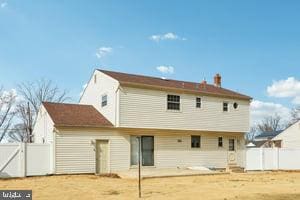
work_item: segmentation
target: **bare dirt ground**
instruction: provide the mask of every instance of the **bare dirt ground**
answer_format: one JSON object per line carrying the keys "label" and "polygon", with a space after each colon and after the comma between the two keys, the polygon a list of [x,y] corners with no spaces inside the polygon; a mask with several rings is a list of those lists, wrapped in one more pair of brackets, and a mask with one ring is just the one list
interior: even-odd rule
{"label": "bare dirt ground", "polygon": [[[200,176],[169,178],[165,178],[147,179],[142,181],[142,199],[185,199],[222,200],[234,200],[238,199],[249,200],[295,200],[300,199],[300,172],[271,172],[269,173],[254,173],[236,174],[220,175]],[[69,176],[59,176],[37,177],[18,179],[0,180],[0,189],[33,189],[33,200],[53,199],[58,200],[74,200],[107,199],[138,199],[137,180],[133,179],[124,179],[100,177],[92,175],[73,175]]]}

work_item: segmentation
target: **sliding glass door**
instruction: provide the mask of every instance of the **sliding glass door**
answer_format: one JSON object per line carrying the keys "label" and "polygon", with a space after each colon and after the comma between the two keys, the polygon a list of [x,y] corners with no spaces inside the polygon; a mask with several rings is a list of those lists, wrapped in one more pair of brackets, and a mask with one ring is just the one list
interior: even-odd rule
{"label": "sliding glass door", "polygon": [[[141,136],[141,164],[144,166],[154,166],[154,137],[152,136]],[[137,136],[131,136],[130,142],[131,144],[131,165],[138,165],[138,141]]]}
{"label": "sliding glass door", "polygon": [[142,136],[142,144],[141,142],[142,149],[141,147],[142,153],[142,165],[145,166],[154,166],[154,137],[152,136]]}

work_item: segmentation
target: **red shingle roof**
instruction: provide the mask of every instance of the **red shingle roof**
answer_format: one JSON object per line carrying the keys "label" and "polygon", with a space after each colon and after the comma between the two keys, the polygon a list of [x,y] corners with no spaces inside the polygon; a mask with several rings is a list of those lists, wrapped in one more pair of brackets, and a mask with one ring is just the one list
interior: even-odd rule
{"label": "red shingle roof", "polygon": [[91,105],[71,104],[59,103],[43,102],[43,105],[49,114],[55,125],[56,126],[61,126],[94,127],[113,127],[113,125],[98,111]]}
{"label": "red shingle roof", "polygon": [[226,97],[237,98],[247,100],[251,100],[252,98],[246,95],[241,94],[224,88],[213,86],[215,85],[207,84],[203,84],[191,82],[181,81],[168,79],[164,79],[155,77],[145,76],[139,75],[129,74],[98,69],[98,70],[107,75],[117,80],[122,84],[143,85],[148,86],[152,86],[162,88],[176,89],[184,91],[202,94],[221,96]]}

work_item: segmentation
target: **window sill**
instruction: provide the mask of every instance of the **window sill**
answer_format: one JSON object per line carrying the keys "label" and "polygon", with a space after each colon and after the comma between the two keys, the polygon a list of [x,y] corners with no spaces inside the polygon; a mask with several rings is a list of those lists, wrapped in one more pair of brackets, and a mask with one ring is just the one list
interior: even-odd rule
{"label": "window sill", "polygon": [[167,108],[166,112],[177,113],[182,113],[182,110],[168,110]]}

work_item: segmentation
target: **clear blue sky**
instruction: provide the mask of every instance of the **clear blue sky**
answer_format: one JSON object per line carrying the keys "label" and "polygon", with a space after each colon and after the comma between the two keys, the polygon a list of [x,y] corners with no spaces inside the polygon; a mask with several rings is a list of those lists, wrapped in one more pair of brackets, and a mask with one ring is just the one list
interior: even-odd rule
{"label": "clear blue sky", "polygon": [[[214,73],[220,73],[223,78],[223,86],[247,94],[260,101],[276,103],[288,108],[293,106],[292,99],[299,97],[299,93],[285,98],[271,97],[267,91],[267,87],[272,85],[273,81],[285,80],[289,77],[294,77],[297,85],[300,75],[300,1],[238,1],[223,0],[189,1],[174,0],[140,1],[115,1],[111,0],[103,1],[67,1],[57,0],[41,1],[19,0],[0,0],[0,84],[8,88],[15,88],[15,83],[43,78],[51,79],[61,87],[69,90],[74,101],[78,101],[80,91],[89,78],[94,68],[101,68],[132,73],[159,76],[182,80],[201,81],[204,77],[211,83]],[[162,74],[155,67],[164,65],[174,67],[174,74]],[[99,58],[96,54],[102,46],[111,49]],[[153,35],[160,35],[162,40],[154,41],[149,38]],[[163,38],[166,33],[172,33],[176,38]]]}

